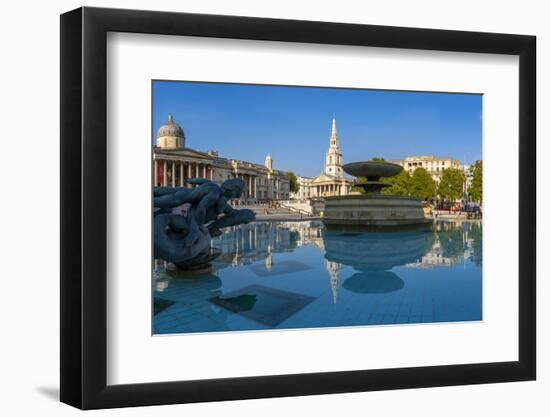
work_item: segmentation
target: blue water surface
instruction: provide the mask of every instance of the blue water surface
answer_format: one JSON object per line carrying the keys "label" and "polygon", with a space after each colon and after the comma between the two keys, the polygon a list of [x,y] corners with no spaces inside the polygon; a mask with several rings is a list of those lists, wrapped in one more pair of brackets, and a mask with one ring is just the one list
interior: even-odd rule
{"label": "blue water surface", "polygon": [[449,222],[440,220],[429,227],[418,230],[376,231],[336,229],[327,230],[320,221],[256,222],[226,230],[223,235],[213,240],[212,245],[222,250],[222,254],[213,263],[211,271],[205,273],[185,274],[170,270],[164,262],[156,260],[153,280],[154,300],[153,334],[159,334],[328,327],[345,326],[467,321],[482,320],[482,226],[480,221]]}

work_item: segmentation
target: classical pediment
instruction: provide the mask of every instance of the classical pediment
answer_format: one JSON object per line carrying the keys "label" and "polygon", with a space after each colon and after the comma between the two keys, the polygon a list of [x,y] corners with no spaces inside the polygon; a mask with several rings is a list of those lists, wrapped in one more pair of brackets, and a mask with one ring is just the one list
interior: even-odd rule
{"label": "classical pediment", "polygon": [[323,173],[317,177],[312,181],[314,184],[321,183],[329,182],[333,182],[339,178]]}

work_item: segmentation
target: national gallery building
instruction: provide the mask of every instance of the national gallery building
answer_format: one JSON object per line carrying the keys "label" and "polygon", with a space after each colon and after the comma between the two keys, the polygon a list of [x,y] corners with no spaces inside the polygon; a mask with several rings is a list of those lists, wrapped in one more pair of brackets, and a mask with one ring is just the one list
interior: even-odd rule
{"label": "national gallery building", "polygon": [[167,123],[160,127],[157,134],[156,143],[153,149],[153,186],[187,186],[185,180],[193,178],[206,178],[218,183],[233,178],[238,178],[244,180],[245,188],[241,200],[246,203],[254,203],[259,201],[280,200],[285,200],[289,198],[290,183],[286,172],[273,169],[273,158],[268,154],[263,165],[250,162],[220,157],[216,151],[202,152],[186,147],[186,140],[183,129],[175,122],[170,114]]}

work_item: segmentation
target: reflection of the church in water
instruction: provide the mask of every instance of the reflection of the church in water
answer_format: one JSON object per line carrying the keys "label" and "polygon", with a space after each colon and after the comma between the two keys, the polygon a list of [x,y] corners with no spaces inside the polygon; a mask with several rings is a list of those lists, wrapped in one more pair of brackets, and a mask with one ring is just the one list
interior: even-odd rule
{"label": "reflection of the church in water", "polygon": [[386,293],[400,290],[404,285],[403,280],[390,270],[395,267],[414,262],[421,258],[433,242],[433,232],[427,228],[422,230],[370,232],[362,232],[355,230],[326,230],[323,235],[325,250],[325,258],[331,267],[331,285],[334,303],[336,303],[340,277],[336,272],[341,270],[342,265],[350,266],[357,272],[343,281],[342,287],[348,291],[360,294],[375,294]]}
{"label": "reflection of the church in water", "polygon": [[[336,304],[340,287],[355,294],[377,294],[397,291],[404,287],[404,282],[392,269],[399,266],[415,268],[432,268],[442,266],[451,266],[462,260],[469,260],[480,266],[482,262],[481,242],[482,232],[481,222],[437,222],[429,229],[386,232],[347,230],[326,230],[320,221],[301,221],[299,222],[256,222],[228,229],[220,236],[213,240],[212,245],[222,250],[222,254],[214,262],[214,270],[250,264],[259,261],[264,261],[266,270],[271,271],[274,262],[273,254],[293,251],[301,247],[313,245],[324,253],[324,266],[327,271],[334,304]],[[341,282],[341,276],[345,266],[352,267],[356,272]],[[162,286],[167,284],[161,281],[156,283],[157,291],[162,291]]]}
{"label": "reflection of the church in water", "polygon": [[345,280],[342,286],[349,291],[360,293],[379,293],[396,291],[404,287],[404,283],[394,272],[388,271],[397,266],[404,266],[412,268],[432,268],[442,266],[452,266],[462,261],[471,261],[478,266],[482,266],[482,222],[470,222],[435,222],[430,229],[413,231],[370,233],[337,233],[325,232],[323,238],[334,303],[336,303],[342,265],[352,266],[358,272]]}

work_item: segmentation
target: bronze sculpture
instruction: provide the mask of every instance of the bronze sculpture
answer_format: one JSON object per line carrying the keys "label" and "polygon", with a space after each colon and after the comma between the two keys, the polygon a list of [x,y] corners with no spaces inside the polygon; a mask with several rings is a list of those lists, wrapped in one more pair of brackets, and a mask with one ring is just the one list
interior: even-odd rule
{"label": "bronze sculpture", "polygon": [[255,215],[252,210],[244,209],[237,210],[229,205],[228,201],[240,198],[244,188],[244,182],[239,179],[231,179],[224,181],[221,185],[206,179],[198,178],[186,181],[194,188],[174,187],[154,187],[154,258],[171,262],[181,269],[192,269],[203,268],[208,265],[211,260],[219,256],[220,251],[210,246],[211,238],[220,235],[222,228],[247,223],[255,219]]}

